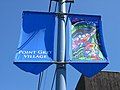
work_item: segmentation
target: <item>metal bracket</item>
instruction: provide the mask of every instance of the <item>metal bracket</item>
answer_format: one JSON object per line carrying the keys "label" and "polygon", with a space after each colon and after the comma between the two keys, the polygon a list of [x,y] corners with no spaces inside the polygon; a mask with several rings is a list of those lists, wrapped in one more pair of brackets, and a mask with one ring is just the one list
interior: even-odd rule
{"label": "metal bracket", "polygon": [[59,18],[64,19],[66,17],[63,15],[66,15],[62,12],[58,12],[57,15]]}
{"label": "metal bracket", "polygon": [[69,62],[60,62],[56,61],[56,62],[53,63],[55,64],[69,64]]}
{"label": "metal bracket", "polygon": [[[74,0],[67,0],[64,2],[69,3],[74,3]],[[51,0],[54,1],[59,2],[59,0]]]}

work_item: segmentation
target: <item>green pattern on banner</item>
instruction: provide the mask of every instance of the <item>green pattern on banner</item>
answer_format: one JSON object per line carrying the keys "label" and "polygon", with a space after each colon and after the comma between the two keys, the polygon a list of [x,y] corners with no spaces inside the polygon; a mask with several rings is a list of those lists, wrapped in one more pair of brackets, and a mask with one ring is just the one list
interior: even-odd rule
{"label": "green pattern on banner", "polygon": [[101,51],[100,50],[98,43],[98,39],[96,38],[100,38],[96,36],[99,34],[96,34],[97,28],[96,29],[96,24],[92,22],[88,21],[90,22],[86,21],[88,22],[82,21],[80,21],[75,23],[72,25],[71,34],[72,32],[72,59],[75,60],[73,59],[78,60],[104,60],[104,56],[103,56]]}

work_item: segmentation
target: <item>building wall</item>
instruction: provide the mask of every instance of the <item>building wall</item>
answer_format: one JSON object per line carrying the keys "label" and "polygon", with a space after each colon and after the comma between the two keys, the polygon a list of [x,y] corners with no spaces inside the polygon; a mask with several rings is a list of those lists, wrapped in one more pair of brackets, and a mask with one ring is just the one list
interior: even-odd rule
{"label": "building wall", "polygon": [[82,75],[77,85],[76,90],[120,90],[120,73],[118,72],[101,72],[91,78],[88,78]]}

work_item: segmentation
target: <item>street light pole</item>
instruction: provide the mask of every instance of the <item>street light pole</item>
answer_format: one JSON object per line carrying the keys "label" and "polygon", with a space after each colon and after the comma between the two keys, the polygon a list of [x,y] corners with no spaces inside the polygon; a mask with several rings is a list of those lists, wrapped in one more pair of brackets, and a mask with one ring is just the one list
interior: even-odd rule
{"label": "street light pole", "polygon": [[66,16],[63,14],[66,13],[66,2],[65,1],[67,0],[59,0],[58,9],[58,31],[57,36],[58,34],[57,41],[57,60],[58,64],[56,64],[56,90],[66,90],[66,65],[64,64],[65,60],[65,49],[66,51],[65,46],[66,48],[65,44],[66,40],[65,42],[66,38],[65,40],[65,30]]}

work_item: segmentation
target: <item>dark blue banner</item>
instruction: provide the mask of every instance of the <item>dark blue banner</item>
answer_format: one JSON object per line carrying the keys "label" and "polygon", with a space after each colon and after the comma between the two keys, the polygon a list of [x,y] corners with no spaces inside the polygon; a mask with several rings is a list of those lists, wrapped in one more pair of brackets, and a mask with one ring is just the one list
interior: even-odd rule
{"label": "dark blue banner", "polygon": [[[24,12],[23,13],[23,19],[21,31],[19,43],[16,54],[14,63],[19,67],[24,70],[30,72],[37,74],[48,67],[54,59],[53,55],[54,51],[54,46],[55,22],[55,14],[48,13],[36,12],[32,12],[26,11]],[[41,64],[44,63],[43,65]]]}

